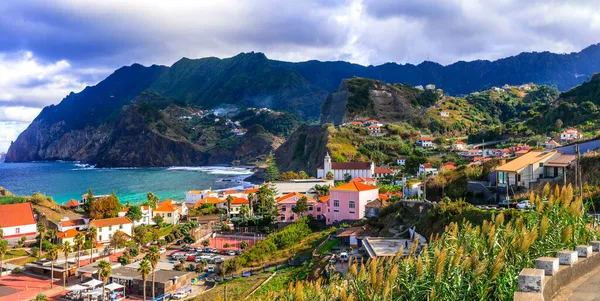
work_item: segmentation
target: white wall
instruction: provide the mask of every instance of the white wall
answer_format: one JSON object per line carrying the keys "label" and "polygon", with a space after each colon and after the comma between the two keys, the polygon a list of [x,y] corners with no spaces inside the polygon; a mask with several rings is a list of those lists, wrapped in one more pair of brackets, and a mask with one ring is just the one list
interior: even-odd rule
{"label": "white wall", "polygon": [[35,235],[37,232],[37,228],[36,224],[29,224],[27,225],[18,226],[12,227],[8,227],[2,228],[3,232],[5,238],[17,237],[27,235]]}
{"label": "white wall", "polygon": [[118,231],[124,232],[126,234],[130,236],[132,236],[132,232],[133,224],[125,224],[121,225],[114,225],[114,226],[98,228],[97,231],[97,241],[100,243],[104,243],[109,242],[112,236],[113,235]]}

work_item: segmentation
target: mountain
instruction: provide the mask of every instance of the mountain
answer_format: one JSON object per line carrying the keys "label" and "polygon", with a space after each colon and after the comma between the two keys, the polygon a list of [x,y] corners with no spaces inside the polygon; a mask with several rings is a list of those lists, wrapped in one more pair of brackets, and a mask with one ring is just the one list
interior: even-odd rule
{"label": "mountain", "polygon": [[4,162],[5,161],[6,153],[2,152],[1,154],[0,152],[0,163]]}
{"label": "mountain", "polygon": [[[101,82],[78,93],[71,93],[58,104],[46,107],[10,147],[6,157],[7,162],[46,160],[77,160],[104,166],[128,165],[128,159],[137,166],[165,166],[170,165],[227,163],[231,160],[253,160],[240,153],[241,146],[246,152],[263,156],[248,148],[256,147],[263,152],[278,145],[303,121],[313,122],[320,118],[325,122],[340,123],[366,114],[384,120],[413,120],[420,114],[427,114],[429,102],[440,102],[432,92],[421,92],[409,85],[434,84],[443,90],[446,96],[465,94],[507,84],[537,83],[554,86],[563,91],[582,83],[600,68],[600,45],[593,45],[577,53],[564,54],[540,53],[525,53],[494,61],[459,62],[446,66],[431,62],[424,62],[417,65],[388,63],[378,66],[364,66],[343,62],[329,62],[311,61],[296,63],[271,60],[261,53],[242,53],[230,58],[181,59],[170,67],[153,65],[148,67],[137,64],[120,68]],[[267,149],[231,133],[232,127],[221,122],[207,123],[195,118],[191,122],[187,118],[204,110],[221,109],[225,104],[241,112],[247,108],[269,108],[280,112],[272,112],[265,118],[259,117],[246,120],[243,116],[231,121],[245,122],[242,129],[265,139]],[[381,94],[372,101],[364,97],[350,97],[348,105],[342,104],[344,89],[355,95],[373,90],[371,84],[379,85]],[[442,123],[432,122],[442,130],[452,130]],[[220,153],[212,149],[222,145],[227,151]],[[460,124],[456,131],[465,132],[468,126]],[[368,78],[376,81],[359,81],[353,82],[353,78]],[[294,120],[281,112],[291,113],[300,119]],[[198,129],[195,124],[207,127]],[[140,145],[150,149],[135,148]],[[355,83],[346,88],[347,83]]]}

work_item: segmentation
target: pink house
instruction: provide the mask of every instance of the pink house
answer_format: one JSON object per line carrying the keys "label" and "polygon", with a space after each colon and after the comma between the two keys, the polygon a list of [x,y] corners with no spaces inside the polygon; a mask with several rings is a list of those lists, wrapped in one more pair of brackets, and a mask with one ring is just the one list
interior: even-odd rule
{"label": "pink house", "polygon": [[294,213],[292,209],[296,206],[297,201],[304,197],[307,199],[308,207],[309,211],[304,214],[307,215],[312,215],[315,219],[320,219],[324,218],[324,214],[326,209],[326,203],[320,200],[316,200],[313,198],[296,192],[292,192],[280,197],[276,199],[279,215],[278,222],[283,223],[292,222],[296,220],[300,217],[299,215]]}
{"label": "pink house", "polygon": [[365,205],[371,201],[379,198],[379,191],[378,187],[364,184],[359,182],[350,182],[330,189],[330,195],[327,201],[327,212],[325,213],[326,223],[329,224],[344,220],[359,220],[365,217]]}

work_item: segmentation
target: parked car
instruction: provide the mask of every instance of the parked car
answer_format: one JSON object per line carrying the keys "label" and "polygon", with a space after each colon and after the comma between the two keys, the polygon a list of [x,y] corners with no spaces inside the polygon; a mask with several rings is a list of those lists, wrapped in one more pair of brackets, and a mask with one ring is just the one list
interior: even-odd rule
{"label": "parked car", "polygon": [[212,252],[211,248],[205,248],[204,251],[206,253],[211,253]]}
{"label": "parked car", "polygon": [[520,202],[516,205],[517,210],[518,209],[531,209],[531,205],[529,201],[528,200],[525,200]]}
{"label": "parked car", "polygon": [[200,247],[198,247],[194,249],[198,252],[203,252],[204,250],[204,248]]}
{"label": "parked car", "polygon": [[193,255],[188,255],[186,260],[189,261],[195,261],[195,256]]}
{"label": "parked car", "polygon": [[214,263],[221,263],[225,261],[225,259],[221,257],[215,257],[213,260]]}
{"label": "parked car", "polygon": [[348,254],[345,252],[341,252],[343,253],[340,253],[339,259],[342,261],[347,262],[348,260]]}
{"label": "parked car", "polygon": [[164,253],[166,252],[166,248],[159,248],[159,253],[163,254]]}
{"label": "parked car", "polygon": [[513,208],[518,204],[514,201],[510,200],[501,200],[498,204],[499,207],[506,208]]}
{"label": "parked car", "polygon": [[181,299],[185,299],[187,296],[187,294],[183,293],[176,293],[172,295],[172,299],[181,300]]}
{"label": "parked car", "polygon": [[244,252],[242,250],[238,250],[234,253],[236,253],[236,255],[240,255]]}
{"label": "parked car", "polygon": [[225,255],[229,252],[227,250],[223,249],[221,250],[220,250],[219,254],[224,255]]}
{"label": "parked car", "polygon": [[232,250],[231,250],[226,253],[230,256],[235,256],[236,254],[236,252]]}
{"label": "parked car", "polygon": [[208,266],[207,268],[207,272],[212,273],[216,272],[215,271],[215,267],[213,266]]}
{"label": "parked car", "polygon": [[213,248],[212,250],[211,248],[211,253],[219,253],[219,250],[215,248]]}

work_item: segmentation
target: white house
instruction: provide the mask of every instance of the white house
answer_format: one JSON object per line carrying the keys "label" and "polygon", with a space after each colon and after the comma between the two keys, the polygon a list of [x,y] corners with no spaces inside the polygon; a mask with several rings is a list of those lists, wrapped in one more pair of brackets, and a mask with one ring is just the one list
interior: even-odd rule
{"label": "white house", "polygon": [[425,89],[428,90],[435,90],[436,86],[433,84],[429,84],[425,86]]}
{"label": "white house", "polygon": [[[79,200],[79,204],[80,206],[84,204],[85,204],[86,201],[88,197],[88,196],[87,192],[86,194],[83,194],[81,200]],[[97,200],[105,198],[111,195],[94,195],[93,198],[93,200]]]}
{"label": "white house", "polygon": [[68,217],[64,217],[59,221],[58,226],[58,231],[61,232],[65,232],[71,229],[77,230],[78,231],[82,231],[88,229],[89,225],[89,219],[84,218],[74,219],[69,219]]}
{"label": "white house", "polygon": [[0,225],[3,231],[4,238],[12,238],[24,236],[35,236],[37,233],[37,225],[31,204],[32,203],[26,202],[24,203],[0,205]]}
{"label": "white house", "polygon": [[370,135],[376,136],[381,134],[381,127],[378,125],[370,125],[366,127],[366,128]]}
{"label": "white house", "polygon": [[[179,223],[180,220],[183,215],[187,215],[187,206],[183,205],[184,206],[179,206],[175,201],[171,200],[165,200],[159,204],[157,208],[153,210],[153,216],[161,216],[165,223],[171,224],[175,225]],[[185,210],[185,213],[182,211]]]}
{"label": "white house", "polygon": [[561,133],[561,140],[564,141],[568,141],[580,139],[582,138],[582,134],[574,128],[573,127],[569,127],[569,128]]}
{"label": "white house", "polygon": [[191,190],[185,193],[186,197],[186,204],[194,204],[198,201],[205,198],[212,197],[218,197],[218,193],[213,191],[209,190]]}
{"label": "white house", "polygon": [[437,169],[432,167],[433,166],[429,163],[423,163],[425,164],[420,164],[417,176],[426,175],[437,175],[438,171]]}
{"label": "white house", "polygon": [[428,148],[433,146],[433,138],[431,137],[426,136],[422,136],[418,142],[416,143],[420,146],[424,148]]}
{"label": "white house", "polygon": [[552,140],[547,141],[544,145],[546,149],[554,149],[561,146],[560,143],[559,143],[552,139]]}
{"label": "white house", "polygon": [[120,231],[124,233],[130,237],[132,237],[133,233],[133,228],[134,224],[129,218],[125,217],[117,217],[113,218],[101,219],[92,220],[89,225],[97,229],[97,243],[108,243],[116,232]]}
{"label": "white house", "polygon": [[[152,219],[153,215],[153,211],[151,207],[147,206],[140,206],[140,209],[142,213],[142,218],[139,220],[134,221],[134,225],[136,226],[143,225],[152,225],[155,223]],[[117,214],[121,217],[126,216],[126,215],[129,210],[130,207],[126,207]]]}
{"label": "white house", "polygon": [[449,117],[449,111],[445,110],[441,110],[443,111],[440,111],[439,115],[442,117]]}
{"label": "white house", "polygon": [[455,141],[452,145],[452,149],[455,150],[459,151],[463,151],[467,149],[467,144],[465,142],[459,141]]}
{"label": "white house", "polygon": [[406,163],[406,159],[404,158],[398,158],[397,161],[397,165],[402,166],[404,166]]}
{"label": "white house", "polygon": [[345,175],[349,174],[351,178],[363,177],[366,178],[373,178],[375,171],[375,166],[373,162],[331,162],[331,158],[328,152],[324,159],[324,163],[323,167],[317,169],[317,178],[325,178],[328,172],[331,171],[334,176],[334,180],[339,181],[345,180]]}

